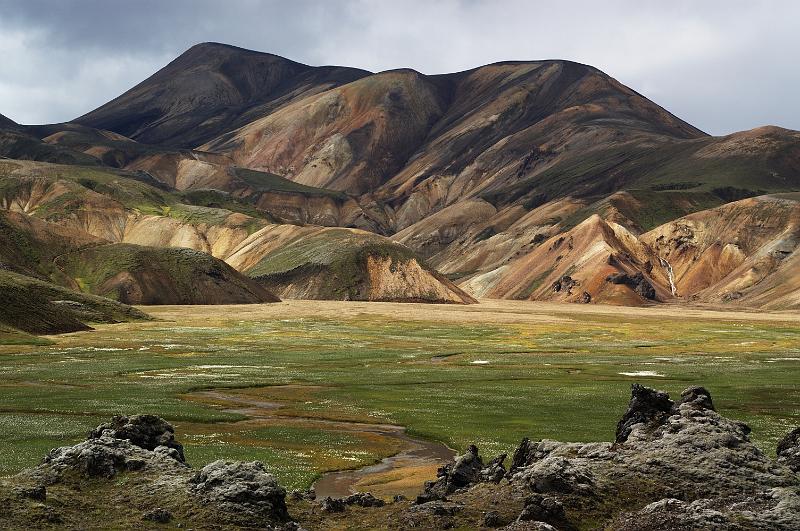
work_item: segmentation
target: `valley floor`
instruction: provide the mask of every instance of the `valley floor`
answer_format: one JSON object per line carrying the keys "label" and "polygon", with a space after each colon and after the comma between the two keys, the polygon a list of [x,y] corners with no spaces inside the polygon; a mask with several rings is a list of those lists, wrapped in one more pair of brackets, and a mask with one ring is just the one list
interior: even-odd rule
{"label": "valley floor", "polygon": [[[73,443],[112,414],[155,413],[175,423],[177,436],[187,447],[187,460],[197,467],[218,458],[262,460],[287,488],[306,488],[325,471],[358,468],[411,448],[420,439],[439,442],[460,452],[472,442],[488,455],[511,450],[523,437],[581,441],[613,440],[615,423],[625,409],[633,381],[675,393],[694,383],[711,389],[718,412],[751,424],[757,445],[774,454],[775,441],[800,422],[800,313],[749,313],[685,307],[629,308],[487,300],[471,306],[313,301],[290,301],[266,305],[145,307],[157,321],[96,326],[97,330],[49,337],[50,345],[0,345],[0,476],[34,465],[50,448]],[[448,450],[442,445],[426,449],[425,459],[407,462],[403,473],[381,466],[373,474],[356,478],[358,488],[389,496],[394,492],[413,493],[424,480],[435,476],[436,460]]]}

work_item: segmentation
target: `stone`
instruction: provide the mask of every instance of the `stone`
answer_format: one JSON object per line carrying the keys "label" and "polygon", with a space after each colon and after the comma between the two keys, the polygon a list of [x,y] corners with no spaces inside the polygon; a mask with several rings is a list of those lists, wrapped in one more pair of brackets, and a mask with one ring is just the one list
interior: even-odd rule
{"label": "stone", "polygon": [[484,514],[483,525],[486,527],[494,528],[499,527],[504,524],[502,517],[498,511],[489,511]]}
{"label": "stone", "polygon": [[642,297],[649,300],[655,300],[656,296],[656,291],[652,284],[644,277],[643,273],[639,272],[632,275],[622,272],[614,273],[606,277],[606,281],[613,284],[621,285],[625,285],[629,287]]}
{"label": "stone", "polygon": [[631,398],[627,410],[618,423],[616,431],[616,443],[622,443],[626,441],[634,424],[647,424],[658,425],[664,422],[671,412],[674,404],[667,393],[651,389],[635,383],[631,388]]}
{"label": "stone", "polygon": [[321,505],[323,512],[335,513],[344,512],[346,506],[342,498],[335,498],[327,497],[322,500]]}
{"label": "stone", "polygon": [[46,487],[43,485],[31,486],[17,487],[13,489],[15,495],[22,498],[26,498],[42,502],[46,501],[47,495]]}
{"label": "stone", "polygon": [[470,445],[466,453],[455,458],[454,462],[439,468],[436,481],[426,483],[423,493],[417,496],[416,504],[426,503],[435,500],[445,500],[447,495],[470,485],[481,481],[481,471],[485,468],[475,445]]}
{"label": "stone", "polygon": [[365,493],[356,493],[346,497],[343,499],[344,505],[357,505],[363,507],[381,507],[385,505],[384,501],[373,496],[370,492]]}
{"label": "stone", "polygon": [[174,430],[173,426],[161,418],[155,415],[143,414],[145,415],[121,416],[114,416],[110,423],[101,424],[89,433],[88,440],[97,439],[104,437],[127,440],[137,446],[152,451],[162,446],[175,452],[167,452],[181,462],[185,462],[183,447],[174,437]]}
{"label": "stone", "polygon": [[162,508],[155,508],[143,514],[142,519],[146,521],[150,521],[158,523],[169,523],[172,518],[172,514],[168,511]]}
{"label": "stone", "polygon": [[552,497],[535,494],[525,499],[525,506],[517,519],[520,521],[539,521],[558,526],[564,526],[567,521],[563,506],[558,500]]}
{"label": "stone", "polygon": [[794,471],[800,473],[800,426],[792,430],[780,440],[777,446],[777,458],[778,462],[784,464]]}
{"label": "stone", "polygon": [[524,478],[531,490],[537,493],[585,493],[591,490],[593,483],[591,471],[575,465],[570,459],[558,455],[541,459],[525,470]]}
{"label": "stone", "polygon": [[478,479],[481,482],[499,483],[506,474],[506,470],[503,464],[508,454],[501,454],[501,455],[492,460],[488,465],[479,472]]}
{"label": "stone", "polygon": [[230,515],[238,525],[250,525],[254,522],[270,522],[277,523],[289,521],[289,517],[285,502],[286,490],[277,483],[273,475],[269,474],[262,462],[235,462],[219,460],[204,466],[189,482],[189,492],[205,504],[212,504]]}
{"label": "stone", "polygon": [[692,407],[698,409],[706,409],[716,411],[713,405],[710,393],[703,387],[699,386],[691,386],[682,391],[680,400],[674,404],[673,411],[677,411],[682,404],[687,404]]}

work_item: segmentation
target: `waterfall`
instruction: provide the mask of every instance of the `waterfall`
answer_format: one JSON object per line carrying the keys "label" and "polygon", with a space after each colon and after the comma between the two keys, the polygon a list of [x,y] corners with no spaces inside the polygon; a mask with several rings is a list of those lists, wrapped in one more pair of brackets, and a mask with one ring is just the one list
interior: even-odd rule
{"label": "waterfall", "polygon": [[664,258],[660,258],[661,265],[665,268],[667,273],[672,295],[677,297],[677,290],[674,281],[674,274],[673,269],[670,263]]}

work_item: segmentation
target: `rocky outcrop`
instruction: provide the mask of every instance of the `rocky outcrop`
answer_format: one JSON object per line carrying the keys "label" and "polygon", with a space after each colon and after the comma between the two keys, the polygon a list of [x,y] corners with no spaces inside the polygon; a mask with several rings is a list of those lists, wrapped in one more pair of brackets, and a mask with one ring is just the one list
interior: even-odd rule
{"label": "rocky outcrop", "polygon": [[138,447],[153,451],[160,447],[168,448],[162,452],[170,455],[180,462],[185,462],[185,458],[182,444],[176,441],[174,435],[174,427],[156,415],[134,415],[132,416],[114,416],[110,422],[102,424],[90,432],[88,439],[93,440],[103,438],[120,439],[127,440]]}
{"label": "rocky outcrop", "polygon": [[639,384],[632,384],[632,396],[627,410],[617,425],[616,436],[616,442],[622,442],[626,441],[633,427],[639,424],[662,424],[673,408],[674,404],[667,394],[643,386]]}
{"label": "rocky outcrop", "polygon": [[484,464],[475,445],[470,445],[466,453],[457,457],[453,463],[441,467],[438,471],[436,480],[426,483],[424,492],[417,497],[416,503],[421,504],[436,500],[445,500],[447,495],[474,484],[482,482],[499,482],[504,476],[506,471],[503,465],[506,455],[502,454],[490,462],[488,466]]}
{"label": "rocky outcrop", "polygon": [[[91,502],[97,504],[112,503],[105,500],[106,496],[119,495],[125,504],[133,502],[142,521],[160,523],[189,519],[201,528],[217,528],[221,525],[249,528],[293,528],[285,502],[286,492],[261,462],[214,461],[196,472],[185,462],[183,445],[175,440],[173,426],[156,415],[117,416],[92,430],[84,442],[52,450],[39,466],[16,477],[21,486],[15,488],[16,497],[45,502],[49,485],[74,493],[87,489],[100,495],[92,494]],[[84,528],[84,523],[68,524],[59,514],[54,515],[66,528]],[[369,507],[370,495],[365,495],[351,501]],[[73,515],[72,522],[83,522],[80,515]],[[0,511],[0,528],[4,523],[4,515]],[[117,528],[110,520],[107,527]],[[121,485],[124,492],[116,492]]]}
{"label": "rocky outcrop", "polygon": [[800,427],[797,427],[787,434],[777,445],[777,452],[778,462],[784,464],[796,472],[800,473]]}
{"label": "rocky outcrop", "polygon": [[230,515],[231,521],[243,525],[253,521],[272,522],[284,522],[290,519],[285,502],[286,490],[280,486],[272,475],[268,473],[263,463],[257,461],[247,463],[218,460],[203,467],[190,481],[189,491],[205,504],[211,504]]}
{"label": "rocky outcrop", "polygon": [[[574,443],[524,439],[514,453],[507,473],[504,454],[485,464],[475,445],[441,469],[413,504],[401,496],[388,504],[366,492],[316,501],[313,491],[294,493],[286,504],[286,492],[262,463],[215,461],[196,472],[183,462],[183,448],[174,438],[174,428],[154,415],[119,416],[93,430],[85,442],[52,451],[38,468],[19,475],[10,497],[6,497],[0,480],[0,502],[33,510],[36,503],[42,520],[70,528],[77,527],[75,514],[105,502],[109,492],[116,502],[132,505],[133,520],[201,528],[251,527],[271,529],[297,529],[299,524],[290,521],[289,511],[304,525],[314,529],[349,527],[356,521],[365,528],[480,528],[567,530],[587,528],[678,531],[688,529],[742,530],[759,529],[794,531],[800,521],[800,479],[796,468],[800,428],[796,428],[778,443],[777,459],[771,459],[749,440],[750,428],[717,412],[709,390],[698,386],[688,387],[676,401],[665,392],[633,384],[629,405],[619,422],[615,442]],[[86,488],[91,497],[71,503]]]}
{"label": "rocky outcrop", "polygon": [[185,465],[182,445],[174,440],[174,428],[164,420],[154,415],[136,415],[131,417],[115,416],[110,423],[103,424],[92,430],[85,441],[73,446],[54,448],[43,460],[42,464],[34,470],[34,475],[46,484],[52,484],[72,475],[109,478],[126,471],[138,471],[148,468],[156,469],[165,473],[174,473]]}
{"label": "rocky outcrop", "polygon": [[656,296],[656,292],[654,287],[644,276],[642,272],[640,272],[630,275],[626,273],[615,273],[607,277],[606,281],[613,284],[622,284],[627,286],[634,290],[637,294],[646,299],[651,300],[655,300]]}

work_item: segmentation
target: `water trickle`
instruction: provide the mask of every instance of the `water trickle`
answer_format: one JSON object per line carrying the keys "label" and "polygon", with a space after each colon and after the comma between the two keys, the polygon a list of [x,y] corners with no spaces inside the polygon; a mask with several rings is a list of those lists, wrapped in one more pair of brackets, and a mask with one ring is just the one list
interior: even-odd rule
{"label": "water trickle", "polygon": [[671,292],[673,296],[677,296],[677,289],[674,282],[674,274],[673,269],[670,263],[664,258],[660,258],[661,265],[665,268],[667,273],[670,286]]}

